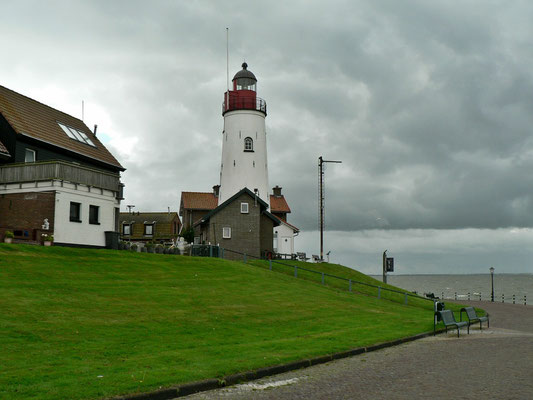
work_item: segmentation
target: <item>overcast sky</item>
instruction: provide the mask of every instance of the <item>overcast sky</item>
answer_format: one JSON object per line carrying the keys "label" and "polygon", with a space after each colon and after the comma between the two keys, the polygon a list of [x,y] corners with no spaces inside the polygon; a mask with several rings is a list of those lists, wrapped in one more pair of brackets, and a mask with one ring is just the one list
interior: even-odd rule
{"label": "overcast sky", "polygon": [[125,167],[126,204],[134,204],[137,211],[178,210],[181,191],[209,191],[219,180],[223,122],[221,106],[226,85],[226,27],[229,27],[230,77],[236,73],[244,59],[258,79],[258,95],[268,102],[267,130],[270,186],[281,185],[292,210],[289,221],[303,230],[296,242],[297,250],[318,255],[317,157],[342,160],[342,164],[329,165],[326,172],[326,251],[331,251],[331,260],[371,273],[379,273],[382,250],[395,257],[397,273],[487,272],[492,265],[500,272],[533,272],[533,134],[533,4],[529,1],[427,1],[423,0],[254,2],[250,1],[3,1],[0,16],[0,84],[80,118],[82,99],[85,104],[85,121],[91,129],[97,123],[99,136]]}

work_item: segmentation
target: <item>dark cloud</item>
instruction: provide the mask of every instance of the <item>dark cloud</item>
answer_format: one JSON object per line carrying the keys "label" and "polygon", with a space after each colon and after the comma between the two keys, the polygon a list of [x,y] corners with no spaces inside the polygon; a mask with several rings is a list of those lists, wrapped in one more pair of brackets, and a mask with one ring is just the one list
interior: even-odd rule
{"label": "dark cloud", "polygon": [[208,190],[218,182],[222,131],[221,101],[226,85],[226,27],[230,27],[230,77],[238,70],[244,58],[258,78],[258,95],[267,100],[269,113],[267,120],[270,184],[282,186],[293,210],[291,221],[306,231],[317,228],[317,156],[344,161],[326,170],[326,210],[328,229],[347,232],[371,229],[442,229],[524,227],[533,225],[533,176],[533,141],[530,134],[533,118],[532,28],[530,23],[533,7],[527,2],[486,2],[473,0],[461,3],[391,0],[378,2],[358,1],[269,3],[140,1],[47,2],[25,1],[4,3],[0,22],[4,55],[0,64],[2,84],[78,116],[81,100],[87,102],[87,124],[95,124],[111,138],[109,145],[125,165],[126,201],[144,209],[177,209],[181,190]]}

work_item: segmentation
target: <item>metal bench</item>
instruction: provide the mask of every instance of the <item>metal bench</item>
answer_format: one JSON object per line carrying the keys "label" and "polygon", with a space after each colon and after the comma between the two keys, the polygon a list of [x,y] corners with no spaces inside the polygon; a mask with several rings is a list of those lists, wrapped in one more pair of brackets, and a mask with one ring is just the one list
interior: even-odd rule
{"label": "metal bench", "polygon": [[465,312],[467,316],[469,325],[478,322],[480,323],[480,331],[482,328],[482,322],[487,322],[487,327],[490,327],[489,317],[488,314],[485,316],[478,316],[474,308],[475,307],[465,307],[461,309],[460,314],[460,319],[462,322],[462,318],[463,312]]}
{"label": "metal bench", "polygon": [[457,334],[459,338],[459,334],[460,328],[465,326],[467,327],[467,331],[469,334],[469,323],[465,321],[461,321],[457,322],[452,311],[453,310],[441,310],[443,311],[439,311],[435,312],[440,316],[440,320],[444,323],[447,333],[448,326],[455,326],[457,330]]}

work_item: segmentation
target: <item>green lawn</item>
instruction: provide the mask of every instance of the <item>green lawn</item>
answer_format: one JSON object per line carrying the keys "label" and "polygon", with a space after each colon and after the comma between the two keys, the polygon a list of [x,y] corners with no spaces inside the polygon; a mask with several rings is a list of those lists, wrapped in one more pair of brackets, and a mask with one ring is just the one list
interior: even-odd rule
{"label": "green lawn", "polygon": [[0,399],[97,399],[115,395],[147,391],[195,380],[210,378],[390,340],[432,330],[432,311],[416,304],[410,306],[346,291],[241,263],[214,259],[112,251],[0,244]]}

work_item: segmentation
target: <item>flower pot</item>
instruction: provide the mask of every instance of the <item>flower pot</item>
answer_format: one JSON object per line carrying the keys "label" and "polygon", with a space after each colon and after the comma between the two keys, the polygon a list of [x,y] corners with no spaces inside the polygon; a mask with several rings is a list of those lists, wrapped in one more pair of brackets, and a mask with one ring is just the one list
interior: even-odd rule
{"label": "flower pot", "polygon": [[50,241],[46,241],[46,240],[43,242],[44,246],[51,246],[52,244],[52,242]]}
{"label": "flower pot", "polygon": [[8,237],[10,238],[7,237],[5,239],[4,237],[4,242],[6,243],[10,243],[8,244],[12,243],[12,238]]}

